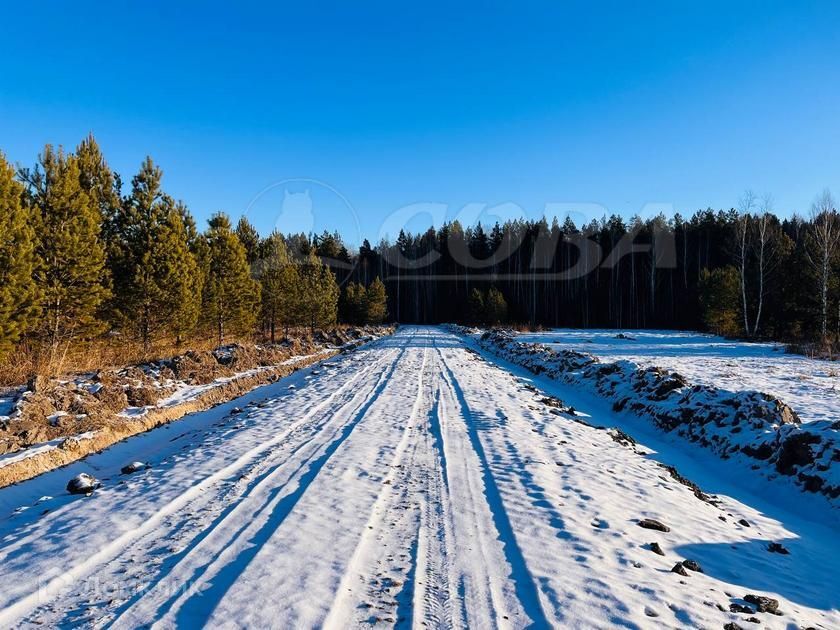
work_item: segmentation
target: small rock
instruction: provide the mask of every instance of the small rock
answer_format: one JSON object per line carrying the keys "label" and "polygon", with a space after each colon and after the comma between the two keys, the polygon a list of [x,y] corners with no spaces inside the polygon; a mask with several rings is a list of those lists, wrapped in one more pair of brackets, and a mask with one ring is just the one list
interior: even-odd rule
{"label": "small rock", "polygon": [[747,622],[756,623],[756,624],[760,623],[760,620],[757,618],[753,616],[746,619]]}
{"label": "small rock", "polygon": [[768,551],[773,553],[777,553],[787,555],[791,552],[781,544],[776,542],[771,542],[768,546]]}
{"label": "small rock", "polygon": [[638,525],[643,528],[655,530],[663,532],[670,532],[670,528],[662,523],[654,519],[646,518],[638,521]]}
{"label": "small rock", "polygon": [[649,543],[649,549],[653,552],[661,556],[665,555],[663,550],[662,550],[660,545],[656,542],[651,542],[653,543]]}
{"label": "small rock", "polygon": [[90,495],[96,488],[100,487],[101,484],[99,480],[86,473],[81,473],[69,481],[66,487],[67,491],[71,494],[79,494]]}
{"label": "small rock", "polygon": [[682,561],[683,566],[691,571],[703,573],[703,570],[699,563],[694,560],[689,559]]}
{"label": "small rock", "polygon": [[723,626],[724,630],[745,630],[740,625],[734,622],[729,622]]}
{"label": "small rock", "polygon": [[32,392],[37,393],[42,392],[45,388],[48,381],[43,375],[34,375],[27,381],[27,389]]}
{"label": "small rock", "polygon": [[138,461],[136,461],[121,467],[121,473],[125,475],[132,474],[136,472],[150,468],[150,465],[146,463]]}
{"label": "small rock", "polygon": [[739,520],[738,523],[739,524],[745,527],[750,527],[750,523],[745,519],[743,518]]}
{"label": "small rock", "polygon": [[779,603],[776,599],[764,596],[759,596],[752,594],[746,594],[743,599],[747,602],[756,606],[758,612],[767,612],[775,614],[778,610]]}
{"label": "small rock", "polygon": [[736,603],[732,603],[729,607],[730,612],[735,613],[750,614],[754,614],[755,610],[748,606]]}
{"label": "small rock", "polygon": [[688,574],[682,562],[677,562],[671,570],[673,572],[683,576],[688,576]]}

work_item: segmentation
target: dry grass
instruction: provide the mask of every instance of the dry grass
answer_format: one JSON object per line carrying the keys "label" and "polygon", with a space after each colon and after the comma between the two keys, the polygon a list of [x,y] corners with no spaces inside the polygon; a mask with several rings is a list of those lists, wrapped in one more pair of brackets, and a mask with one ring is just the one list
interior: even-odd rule
{"label": "dry grass", "polygon": [[522,323],[515,323],[511,324],[507,324],[502,327],[520,332],[525,332],[532,333],[541,332],[547,330],[544,326],[540,325],[534,325]]}
{"label": "dry grass", "polygon": [[[218,340],[212,336],[197,336],[178,343],[173,339],[159,340],[147,351],[140,342],[115,336],[64,346],[52,358],[49,349],[30,342],[21,343],[8,355],[0,361],[0,387],[18,386],[27,382],[30,377],[37,375],[52,377],[75,373],[93,372],[104,369],[112,369],[172,357],[188,350],[203,351],[215,349]],[[267,343],[269,339],[261,336],[226,338],[225,344],[256,342]],[[309,328],[290,330],[290,337],[301,338],[309,335]],[[278,333],[277,341],[283,340],[283,333]]]}

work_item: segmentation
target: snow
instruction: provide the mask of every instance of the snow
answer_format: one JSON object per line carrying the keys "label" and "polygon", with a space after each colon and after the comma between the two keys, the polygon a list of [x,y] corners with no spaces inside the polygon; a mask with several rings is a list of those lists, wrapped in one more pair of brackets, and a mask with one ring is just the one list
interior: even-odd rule
{"label": "snow", "polygon": [[[840,627],[836,581],[840,544],[835,517],[814,495],[791,493],[779,502],[769,481],[742,476],[739,461],[719,461],[708,452],[615,414],[601,397],[500,361],[469,340],[437,328],[404,327],[394,335],[323,363],[330,369],[307,368],[238,399],[127,440],[85,460],[0,491],[0,626],[223,627],[569,627],[721,627],[732,620],[748,628],[747,615],[728,612],[749,593],[777,598],[782,615],[755,613],[765,628]],[[71,497],[63,489],[69,479],[85,471],[104,483],[91,497]],[[661,467],[671,463],[714,498],[704,502]],[[670,572],[676,561],[695,559],[705,571],[684,577]],[[610,433],[590,425],[616,426],[635,437],[639,445],[621,445]],[[639,518],[656,518],[672,528],[666,534],[638,527]],[[119,469],[134,460],[151,466],[127,477]],[[768,552],[769,542],[782,543],[790,555]],[[649,551],[649,542],[659,542],[666,556]]]}
{"label": "snow", "polygon": [[[641,367],[657,366],[680,373],[692,383],[712,385],[733,391],[754,390],[775,395],[793,407],[803,422],[818,420],[836,420],[840,415],[840,363],[811,359],[801,355],[785,354],[783,346],[772,343],[742,342],[695,332],[656,330],[555,329],[547,332],[518,334],[518,339],[524,342],[546,344],[552,347],[572,350],[592,354],[607,362],[627,360]],[[630,339],[617,338],[621,333]]]}
{"label": "snow", "polygon": [[14,415],[15,409],[15,404],[19,395],[22,393],[22,388],[0,388],[0,422],[7,422]]}
{"label": "snow", "polygon": [[[589,391],[610,401],[614,411],[629,413],[663,430],[701,444],[723,459],[736,458],[745,460],[756,473],[783,484],[792,483],[809,492],[819,492],[836,505],[840,502],[840,423],[833,420],[816,420],[803,424],[788,404],[772,395],[752,390],[731,391],[709,384],[693,384],[680,374],[654,366],[643,368],[628,360],[605,362],[594,355],[562,347],[524,341],[521,336],[506,330],[475,332],[453,327],[456,332],[473,336],[481,347],[537,374],[547,374],[553,378]],[[617,337],[626,341],[625,334]]]}

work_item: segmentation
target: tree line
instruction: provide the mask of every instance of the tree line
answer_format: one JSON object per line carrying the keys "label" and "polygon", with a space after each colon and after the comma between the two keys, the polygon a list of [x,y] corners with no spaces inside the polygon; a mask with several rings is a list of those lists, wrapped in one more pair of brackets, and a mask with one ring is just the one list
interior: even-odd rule
{"label": "tree line", "polygon": [[780,219],[773,211],[771,198],[748,192],[730,210],[699,210],[688,218],[681,215],[625,218],[615,215],[577,225],[570,219],[517,220],[485,226],[464,226],[455,221],[414,234],[402,231],[394,241],[383,240],[374,248],[366,240],[354,256],[347,255],[338,235],[322,234],[315,243],[326,259],[337,258],[352,264],[335,266],[338,277],[364,282],[374,276],[382,278],[388,293],[388,310],[398,321],[426,323],[453,321],[482,324],[512,322],[534,326],[577,327],[706,329],[723,335],[791,341],[832,341],[840,338],[840,219],[833,196],[826,190],[816,198],[807,216],[796,214]]}
{"label": "tree line", "polygon": [[[213,336],[219,344],[258,332],[275,341],[277,330],[303,326],[313,329],[333,325],[337,322],[340,290],[334,273],[317,255],[314,241],[305,235],[285,236],[276,232],[262,238],[243,216],[235,228],[226,214],[215,213],[202,233],[186,206],[163,191],[161,169],[148,157],[124,191],[120,176],[111,170],[91,134],[72,153],[47,145],[33,167],[14,168],[0,152],[0,359],[22,342],[35,349],[43,365],[58,366],[69,347],[105,337],[121,337],[139,344],[148,352],[162,339],[183,343],[200,336]],[[353,311],[353,324],[386,319],[384,284],[372,281],[354,290],[365,294],[364,311]]]}
{"label": "tree line", "polygon": [[726,335],[804,341],[840,340],[840,220],[834,199],[827,190],[818,196],[807,214],[779,218],[773,211],[771,197],[745,193],[734,208],[627,220],[615,215],[577,225],[570,217],[463,226],[455,220],[419,233],[400,232],[395,240],[349,248],[338,233],[261,235],[244,217],[234,226],[224,213],[213,215],[203,233],[185,205],[163,191],[161,169],[147,158],[126,187],[108,165],[92,135],[70,153],[47,145],[32,168],[15,168],[0,154],[0,357],[24,340],[54,363],[70,345],[104,337],[133,339],[148,350],[162,338],[184,343],[199,336],[224,341],[257,332],[274,341],[278,332],[301,326],[319,328],[339,321],[355,324],[393,320],[420,323],[459,322],[491,325],[512,322],[535,326],[706,329]]}

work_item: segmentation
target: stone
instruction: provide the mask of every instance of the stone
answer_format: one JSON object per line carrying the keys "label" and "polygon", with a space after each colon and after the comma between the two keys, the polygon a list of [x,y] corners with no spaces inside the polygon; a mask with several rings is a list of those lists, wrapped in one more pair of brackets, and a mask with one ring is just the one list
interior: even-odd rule
{"label": "stone", "polygon": [[703,573],[703,570],[699,563],[694,560],[689,559],[681,562],[685,568],[695,572]]}
{"label": "stone", "polygon": [[664,556],[665,554],[660,545],[656,542],[651,542],[653,543],[649,543],[649,549],[653,552],[661,556]]}
{"label": "stone", "polygon": [[638,521],[639,526],[646,529],[650,529],[663,532],[670,532],[670,527],[654,519],[645,518]]}
{"label": "stone", "polygon": [[89,495],[93,493],[93,491],[101,485],[100,481],[87,473],[81,473],[70,480],[66,487],[67,491],[71,494],[80,494]]}
{"label": "stone", "polygon": [[27,389],[32,392],[39,393],[43,391],[48,381],[43,375],[34,375],[30,377],[27,383]]}
{"label": "stone", "polygon": [[671,570],[673,572],[683,576],[688,576],[688,574],[682,562],[677,562]]}
{"label": "stone", "polygon": [[136,472],[150,468],[149,464],[140,461],[136,461],[121,467],[121,473],[125,475],[132,474]]}
{"label": "stone", "polygon": [[748,606],[736,603],[732,603],[729,607],[730,612],[735,613],[750,614],[754,614],[755,610]]}
{"label": "stone", "polygon": [[772,553],[778,553],[783,555],[787,555],[790,553],[788,549],[784,547],[781,543],[771,542],[768,546],[768,551]]}
{"label": "stone", "polygon": [[767,612],[775,614],[778,610],[779,603],[776,599],[764,596],[760,596],[752,594],[746,594],[743,599],[747,602],[755,605],[758,612]]}

